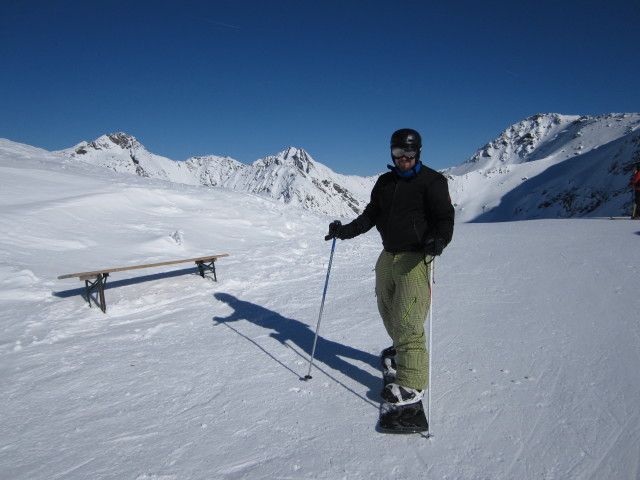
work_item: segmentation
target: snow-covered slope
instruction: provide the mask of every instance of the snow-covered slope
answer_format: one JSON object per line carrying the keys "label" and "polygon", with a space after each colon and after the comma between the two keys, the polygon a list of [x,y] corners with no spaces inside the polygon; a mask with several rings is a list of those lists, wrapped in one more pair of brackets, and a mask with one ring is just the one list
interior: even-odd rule
{"label": "snow-covered slope", "polygon": [[458,221],[500,221],[542,218],[560,218],[590,216],[617,216],[630,214],[632,197],[628,182],[635,162],[640,162],[640,114],[612,114],[595,117],[585,117],[548,114],[534,116],[512,126],[494,140],[477,151],[466,163],[443,172],[449,177],[452,197],[457,208]]}
{"label": "snow-covered slope", "polygon": [[[311,382],[299,380],[307,371],[331,246],[322,239],[332,217],[290,207],[274,200],[228,190],[122,175],[56,154],[0,139],[0,431],[0,477],[13,480],[68,480],[335,479],[406,478],[467,479],[637,479],[639,473],[640,417],[639,266],[631,260],[640,240],[638,222],[583,219],[457,225],[453,242],[435,264],[432,439],[375,433],[380,382],[378,352],[389,344],[376,310],[373,267],[381,245],[375,232],[336,245]],[[79,280],[57,280],[59,274],[109,267],[193,257],[213,253],[231,254],[218,262],[218,283],[201,278],[187,265],[111,275],[106,292],[109,312],[87,307]]]}

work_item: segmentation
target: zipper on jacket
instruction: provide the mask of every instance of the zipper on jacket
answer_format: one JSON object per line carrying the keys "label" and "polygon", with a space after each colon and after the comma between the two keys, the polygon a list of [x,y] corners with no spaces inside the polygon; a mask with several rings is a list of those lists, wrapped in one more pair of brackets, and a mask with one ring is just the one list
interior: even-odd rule
{"label": "zipper on jacket", "polygon": [[389,225],[392,219],[392,215],[393,213],[396,196],[400,182],[396,180],[393,193],[390,207],[386,225],[385,226],[385,234],[384,238],[388,238],[389,232]]}

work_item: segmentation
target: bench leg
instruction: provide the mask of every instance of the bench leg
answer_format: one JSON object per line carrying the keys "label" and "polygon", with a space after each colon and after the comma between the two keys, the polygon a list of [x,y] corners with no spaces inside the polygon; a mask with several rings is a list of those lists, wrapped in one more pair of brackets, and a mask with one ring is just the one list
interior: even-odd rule
{"label": "bench leg", "polygon": [[214,276],[214,281],[218,282],[217,281],[217,278],[215,266],[215,259],[211,259],[210,263],[205,263],[204,261],[200,261],[194,262],[197,264],[199,271],[200,275],[204,278],[205,278],[205,269],[212,271]]}
{"label": "bench leg", "polygon": [[104,292],[104,288],[106,284],[106,278],[110,274],[106,273],[104,274],[98,274],[93,282],[89,279],[84,279],[85,283],[86,299],[89,304],[89,307],[91,307],[91,292],[96,288],[98,289],[99,301],[99,305],[102,312],[106,314],[106,304]]}

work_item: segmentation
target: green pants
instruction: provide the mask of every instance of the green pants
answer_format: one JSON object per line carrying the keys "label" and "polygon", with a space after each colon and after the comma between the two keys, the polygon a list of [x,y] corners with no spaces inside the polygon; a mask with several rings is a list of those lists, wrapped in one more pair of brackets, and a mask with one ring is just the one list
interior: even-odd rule
{"label": "green pants", "polygon": [[428,381],[428,357],[424,324],[429,308],[430,301],[429,278],[429,265],[425,265],[423,254],[418,252],[392,253],[382,251],[376,264],[376,291],[378,308],[387,332],[391,338],[397,352],[396,361],[397,369],[396,384],[419,390],[426,389]]}

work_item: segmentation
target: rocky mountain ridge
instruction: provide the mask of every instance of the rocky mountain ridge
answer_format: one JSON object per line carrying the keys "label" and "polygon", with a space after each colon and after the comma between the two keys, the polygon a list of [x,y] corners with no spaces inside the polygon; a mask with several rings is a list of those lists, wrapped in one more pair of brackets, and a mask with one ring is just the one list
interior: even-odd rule
{"label": "rocky mountain ridge", "polygon": [[640,113],[610,114],[595,117],[552,114],[535,115],[509,127],[494,140],[482,147],[466,162],[443,172],[448,178],[459,221],[504,221],[543,218],[565,218],[589,216],[625,216],[631,212],[632,194],[629,185],[629,179],[635,164],[640,161]]}
{"label": "rocky mountain ridge", "polygon": [[251,165],[246,165],[231,158],[212,155],[190,158],[184,162],[176,161],[150,153],[133,137],[121,132],[102,136],[93,142],[83,142],[72,148],[61,151],[65,155],[118,172],[188,184],[227,188],[238,191],[265,196],[284,203],[295,205],[314,211],[340,217],[353,217],[363,211],[376,177],[363,177],[342,175],[317,162],[304,150],[290,147],[277,154],[257,160]]}
{"label": "rocky mountain ridge", "polygon": [[[456,207],[457,221],[503,221],[542,218],[562,218],[588,216],[627,216],[631,209],[631,195],[628,183],[634,164],[640,161],[640,113],[603,114],[597,117],[553,114],[534,115],[509,127],[493,140],[480,148],[463,164],[443,171],[449,180],[451,196]],[[150,153],[135,137],[122,133],[113,133],[62,151],[65,155],[121,173],[126,173],[181,183],[225,188],[268,197],[278,201],[336,217],[351,218],[362,212],[368,201],[371,189],[377,177],[346,176],[337,173],[312,158],[306,151],[293,147],[246,165],[231,158],[212,155],[191,158],[186,161],[176,161]]]}

